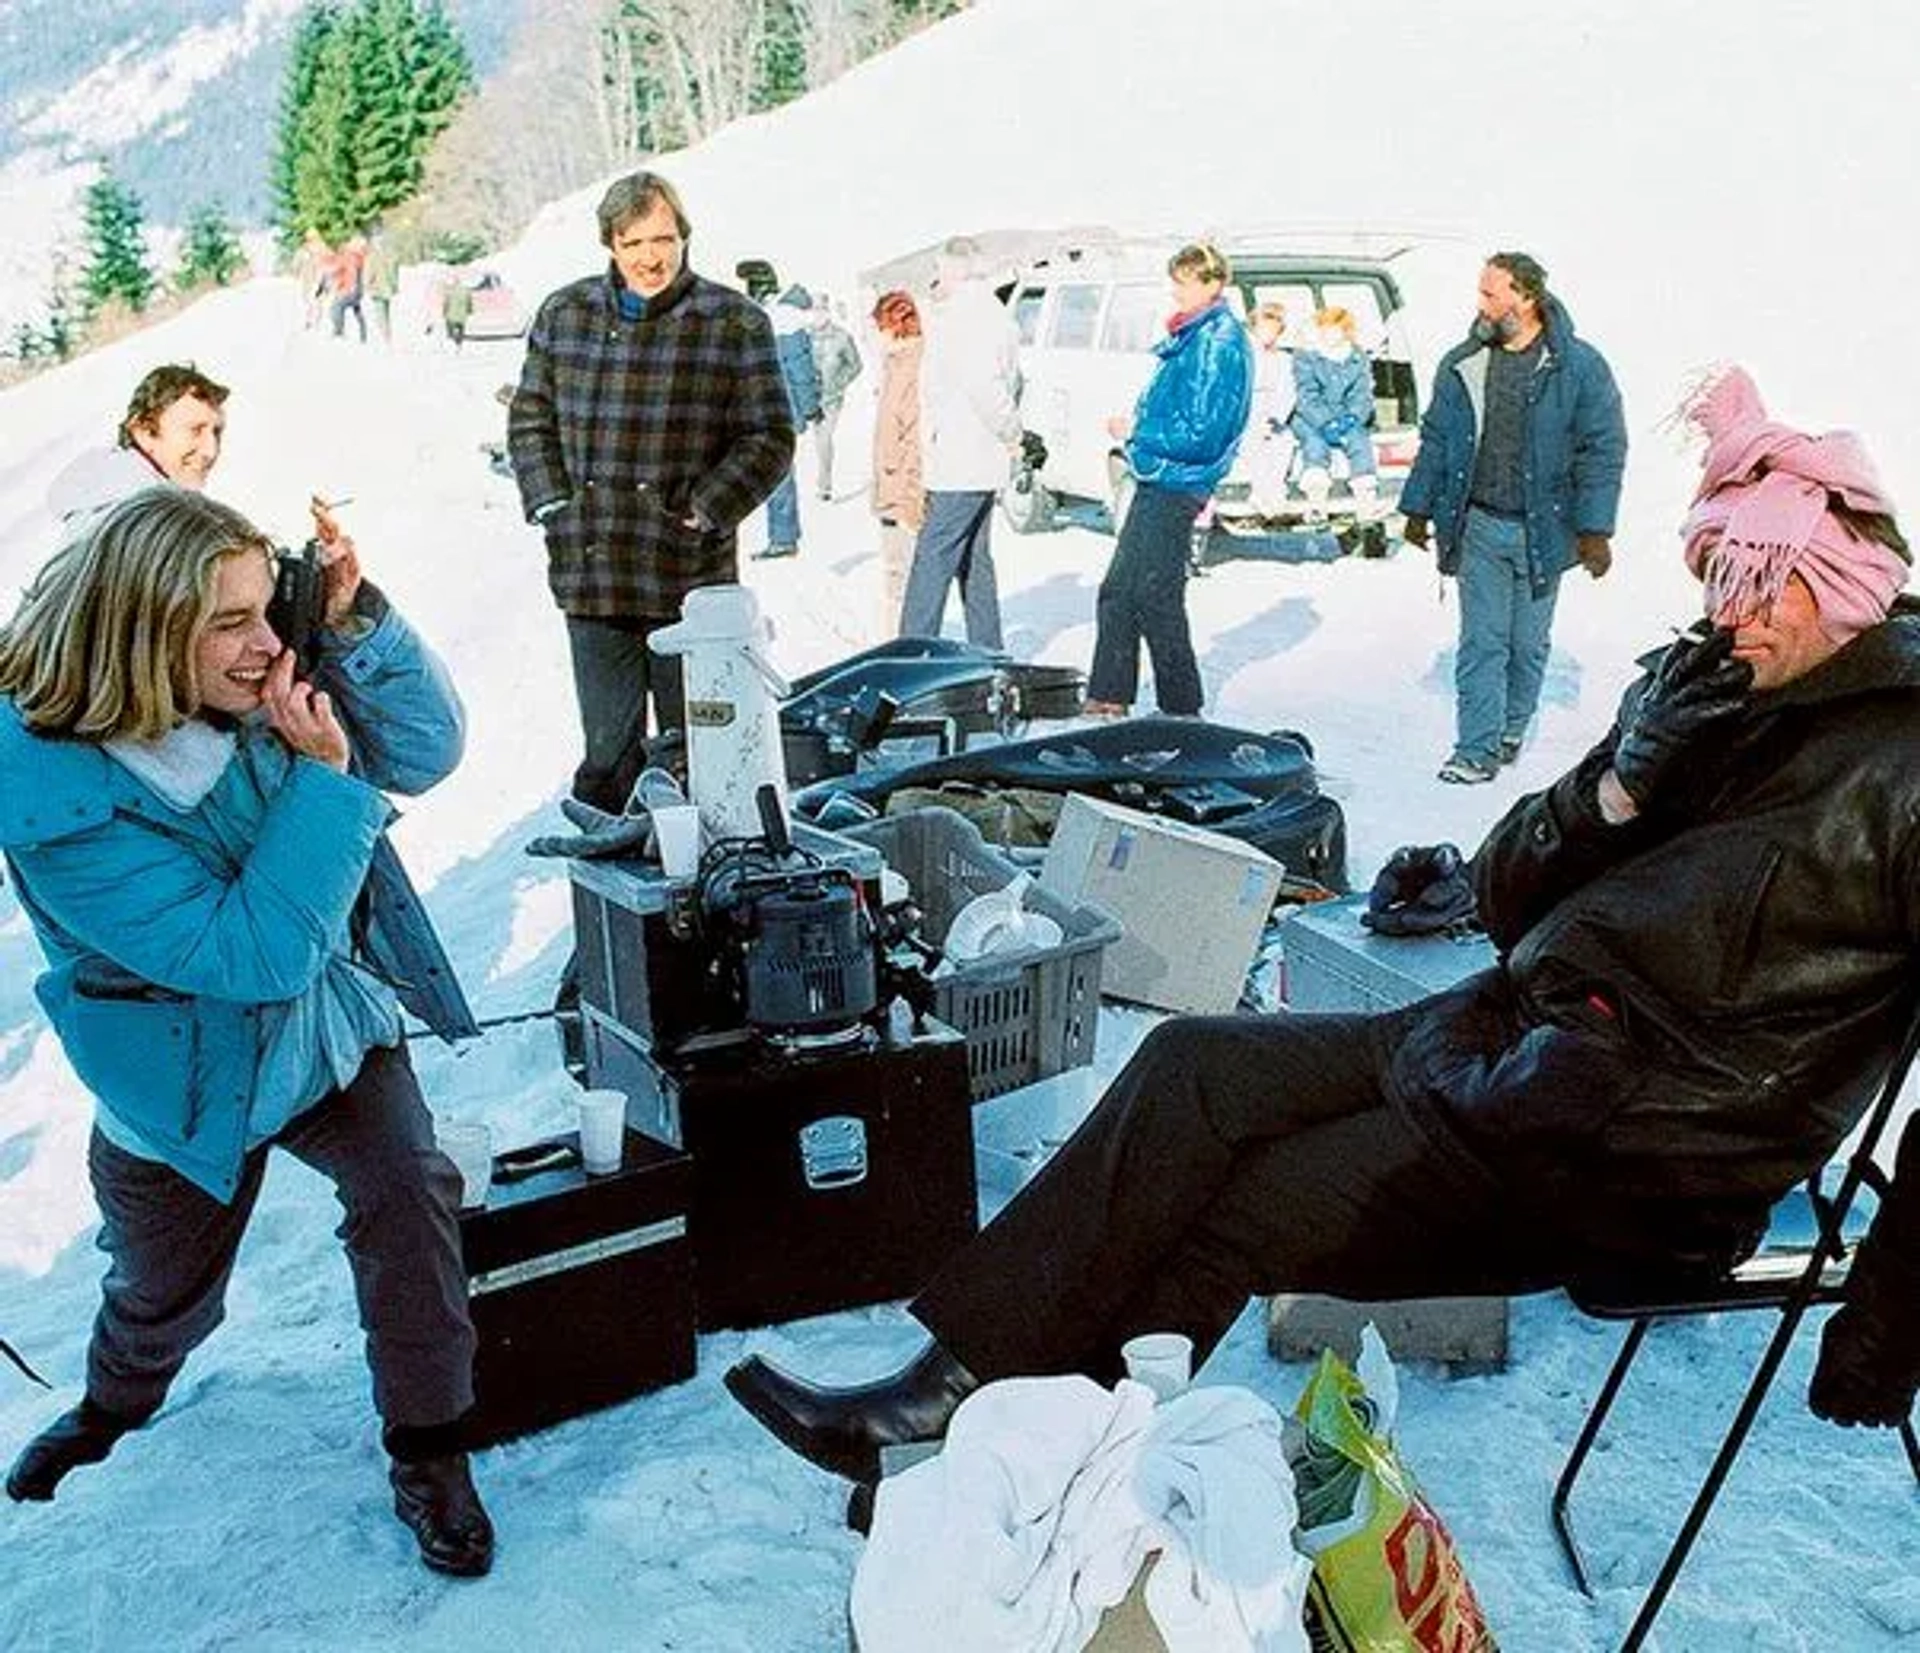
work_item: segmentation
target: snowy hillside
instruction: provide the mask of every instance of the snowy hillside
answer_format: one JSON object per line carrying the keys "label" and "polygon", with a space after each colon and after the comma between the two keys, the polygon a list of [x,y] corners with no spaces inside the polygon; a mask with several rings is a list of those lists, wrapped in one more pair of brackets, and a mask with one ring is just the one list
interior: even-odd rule
{"label": "snowy hillside", "polygon": [[[1693,470],[1661,423],[1687,371],[1712,357],[1743,358],[1785,418],[1860,426],[1912,518],[1920,490],[1909,403],[1920,351],[1889,298],[1920,283],[1920,241],[1903,206],[1920,129],[1910,78],[1920,21],[1869,0],[1701,0],[1655,8],[1577,0],[1524,10],[1486,0],[1399,0],[1329,10],[1286,0],[990,0],[800,103],[661,163],[688,196],[695,264],[720,274],[747,253],[850,297],[860,269],[958,230],[1093,222],[1178,229],[1252,219],[1431,232],[1412,300],[1436,340],[1465,326],[1478,256],[1497,246],[1530,248],[1622,378],[1633,445],[1614,575],[1565,587],[1538,739],[1489,787],[1447,788],[1431,778],[1450,741],[1453,598],[1419,554],[1311,568],[1230,564],[1191,589],[1210,714],[1249,727],[1306,729],[1347,815],[1357,877],[1404,841],[1473,840],[1523,790],[1546,783],[1605,725],[1633,655],[1694,604],[1674,532]],[[891,1364],[913,1329],[892,1307],[703,1339],[693,1381],[481,1456],[476,1471],[502,1533],[494,1576],[465,1586],[425,1575],[391,1515],[330,1191],[286,1158],[276,1161],[232,1286],[228,1322],[193,1360],[162,1418],[44,1508],[0,1506],[0,1649],[500,1653],[536,1645],[643,1653],[834,1653],[859,1542],[841,1526],[842,1488],[771,1444],[722,1394],[718,1375],[748,1348],[847,1378]],[[108,434],[134,378],[159,359],[192,358],[236,387],[218,492],[290,537],[310,490],[338,497],[368,566],[451,662],[473,729],[464,768],[405,812],[397,836],[482,1016],[544,1005],[568,942],[565,876],[520,848],[547,830],[576,746],[570,674],[536,539],[477,449],[501,433],[493,388],[518,370],[518,347],[476,343],[456,357],[409,322],[391,353],[302,332],[291,288],[270,280],[218,295],[162,328],[0,395],[0,609],[47,552],[43,488],[64,460]],[[1452,1527],[1502,1646],[1516,1653],[1594,1653],[1618,1643],[1764,1331],[1754,1316],[1657,1332],[1584,1488],[1581,1518],[1601,1593],[1591,1604],[1568,1583],[1546,1527],[1546,1494],[1617,1337],[1548,1296],[1516,1303],[1510,1369],[1460,1382],[1403,1372],[1401,1445]],[[1920,1531],[1913,1482],[1890,1435],[1836,1432],[1805,1411],[1806,1336],[1663,1622],[1672,1653],[1895,1653],[1920,1647]],[[76,1395],[100,1268],[83,1159],[90,1108],[32,1004],[37,952],[10,893],[0,891],[0,1331],[48,1370],[53,1398],[0,1369],[0,1458]],[[743,566],[778,625],[778,664],[797,674],[870,641],[877,536],[860,485],[871,370],[842,425],[841,500],[803,503],[804,551],[794,562]],[[1085,664],[1109,538],[1084,526],[1025,540],[996,531],[1009,645],[1024,656]],[[543,1026],[416,1054],[436,1111],[490,1120],[503,1146],[561,1126],[569,1093]],[[1097,1067],[982,1112],[1003,1139],[1060,1134],[1148,1025],[1143,1012],[1107,1008]],[[500,264],[527,295],[596,266],[591,193],[555,204]],[[1291,1404],[1306,1374],[1270,1361],[1250,1315],[1203,1374]]]}
{"label": "snowy hillside", "polygon": [[[284,64],[293,24],[308,0],[188,0],[161,8],[130,6],[111,0],[7,0],[0,8],[0,196],[8,205],[8,235],[0,246],[0,339],[23,317],[37,316],[47,294],[52,248],[78,236],[78,198],[104,161],[141,197],[150,225],[178,228],[195,209],[216,202],[240,225],[265,225],[270,210],[268,160],[278,118]],[[450,0],[446,8],[461,31],[478,76],[498,63],[524,0]]]}

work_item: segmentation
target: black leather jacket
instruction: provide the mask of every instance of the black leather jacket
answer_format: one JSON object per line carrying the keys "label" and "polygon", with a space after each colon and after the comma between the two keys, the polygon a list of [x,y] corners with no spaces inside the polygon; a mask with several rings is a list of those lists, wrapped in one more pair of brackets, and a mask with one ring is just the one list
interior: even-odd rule
{"label": "black leather jacket", "polygon": [[[1464,1141],[1557,1231],[1624,1263],[1727,1263],[1755,1243],[1771,1203],[1831,1154],[1866,1105],[1914,1010],[1920,937],[1920,607],[1907,604],[1797,682],[1753,698],[1748,715],[1638,820],[1616,828],[1600,818],[1594,786],[1611,759],[1613,732],[1552,788],[1521,800],[1491,832],[1472,864],[1482,918],[1501,953],[1503,966],[1414,1011],[1393,1058],[1395,1090],[1417,1115]],[[1914,1229],[1893,1207],[1920,1201],[1920,1189],[1900,1185],[1880,1225],[1887,1235]]]}

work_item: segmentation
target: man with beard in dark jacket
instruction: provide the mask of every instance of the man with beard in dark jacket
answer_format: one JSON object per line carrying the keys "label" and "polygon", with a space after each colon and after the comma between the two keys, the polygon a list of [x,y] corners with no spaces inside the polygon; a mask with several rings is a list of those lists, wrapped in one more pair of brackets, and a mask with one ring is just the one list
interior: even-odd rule
{"label": "man with beard in dark jacket", "polygon": [[[1708,620],[1647,661],[1608,734],[1567,776],[1517,804],[1488,836],[1472,867],[1481,912],[1500,965],[1426,1001],[1382,1014],[1170,1019],[1151,1032],[1091,1117],[1029,1187],[939,1271],[911,1307],[937,1339],[900,1373],[854,1389],[820,1389],[751,1357],[726,1377],[734,1396],[789,1446],[830,1471],[871,1478],[882,1445],[940,1435],[960,1399],[987,1379],[1077,1371],[1111,1381],[1125,1340],[1150,1329],[1186,1332],[1204,1359],[1255,1293],[1319,1291],[1360,1299],[1519,1292],[1729,1264],[1755,1248],[1775,1200],[1831,1155],[1865,1107],[1914,1014],[1920,916],[1920,607],[1896,600],[1910,558],[1866,455],[1846,432],[1814,438],[1767,420],[1751,381],[1733,368],[1688,405],[1710,441],[1700,490],[1685,529],[1688,564],[1704,579]],[[1920,1376],[1919,1150],[1910,1139],[1840,1309],[1825,1327],[1813,1406],[1841,1423],[1892,1424],[1909,1412]]]}
{"label": "man with beard in dark jacket", "polygon": [[692,225],[669,182],[641,171],[612,184],[598,206],[599,236],[611,255],[608,270],[560,289],[544,301],[529,331],[526,359],[508,415],[508,447],[527,519],[545,529],[551,590],[565,617],[586,747],[571,788],[577,800],[619,813],[645,761],[648,695],[660,728],[679,727],[684,719],[678,660],[648,654],[652,631],[677,619],[689,590],[737,580],[737,526],[771,492],[790,466],[795,434],[771,328],[764,313],[747,298],[693,273],[684,262]]}
{"label": "man with beard in dark jacket", "polygon": [[1426,547],[1431,529],[1441,573],[1457,577],[1459,592],[1455,747],[1437,777],[1452,784],[1483,784],[1518,757],[1542,689],[1560,577],[1578,562],[1595,579],[1606,575],[1628,441],[1619,394],[1601,352],[1577,334],[1565,306],[1547,289],[1545,269],[1525,252],[1501,252],[1489,257],[1479,279],[1477,313],[1468,338],[1442,358],[1421,427],[1421,448],[1399,497],[1407,542]]}

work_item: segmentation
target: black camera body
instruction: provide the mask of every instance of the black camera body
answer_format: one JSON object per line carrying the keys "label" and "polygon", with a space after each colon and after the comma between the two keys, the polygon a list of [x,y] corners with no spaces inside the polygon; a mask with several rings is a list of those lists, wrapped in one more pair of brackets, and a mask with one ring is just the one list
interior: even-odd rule
{"label": "black camera body", "polygon": [[275,591],[266,611],[266,619],[283,645],[294,651],[298,675],[310,676],[318,660],[319,638],[326,612],[325,576],[319,540],[310,538],[298,553],[281,549],[277,554]]}

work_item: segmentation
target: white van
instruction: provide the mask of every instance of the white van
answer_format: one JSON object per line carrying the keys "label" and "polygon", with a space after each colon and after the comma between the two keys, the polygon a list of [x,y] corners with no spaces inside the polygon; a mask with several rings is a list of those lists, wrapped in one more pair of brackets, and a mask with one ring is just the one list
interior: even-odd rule
{"label": "white van", "polygon": [[[1152,348],[1162,337],[1171,302],[1166,266],[1180,241],[1112,237],[1066,246],[1026,265],[1003,292],[1021,336],[1022,424],[1045,442],[1045,467],[1002,494],[1003,508],[1016,531],[1037,532],[1050,528],[1062,499],[1106,504],[1117,526],[1132,485],[1121,450],[1106,429],[1109,417],[1130,412],[1155,365]],[[1257,304],[1278,300],[1286,308],[1289,338],[1303,338],[1317,310],[1341,305],[1356,318],[1359,344],[1372,356],[1375,417],[1373,434],[1382,500],[1390,506],[1411,466],[1418,442],[1420,370],[1404,323],[1402,294],[1393,266],[1409,247],[1372,245],[1367,237],[1306,237],[1274,233],[1213,236],[1233,268],[1227,298],[1243,317]],[[1207,517],[1215,534],[1266,536],[1298,529],[1309,508],[1295,489],[1285,500],[1255,499],[1253,483],[1236,469],[1217,489]],[[1327,512],[1343,532],[1355,528],[1356,503],[1338,482]],[[1373,523],[1366,531],[1384,541],[1385,524]]]}

